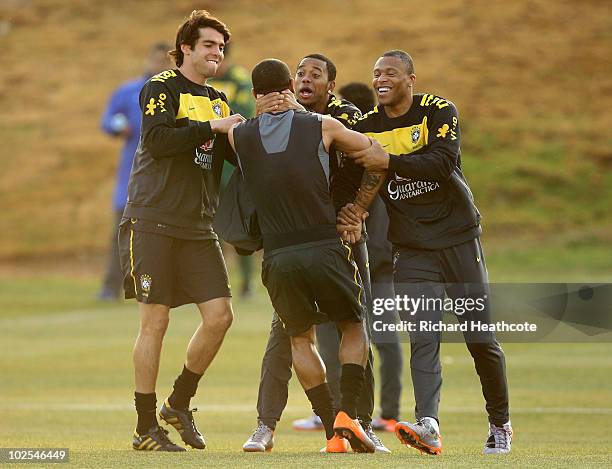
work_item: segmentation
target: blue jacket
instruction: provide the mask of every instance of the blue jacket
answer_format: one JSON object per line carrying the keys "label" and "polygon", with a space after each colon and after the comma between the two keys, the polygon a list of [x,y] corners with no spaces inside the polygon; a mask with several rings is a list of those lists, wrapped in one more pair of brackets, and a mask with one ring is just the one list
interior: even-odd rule
{"label": "blue jacket", "polygon": [[126,139],[122,149],[116,177],[116,182],[113,199],[113,206],[116,211],[123,211],[127,201],[127,189],[134,155],[139,142],[141,123],[141,110],[139,104],[139,93],[149,77],[145,76],[123,83],[113,94],[110,99],[102,119],[101,128],[110,135],[117,135],[121,132],[117,128],[117,115],[123,115],[132,132],[130,137]]}

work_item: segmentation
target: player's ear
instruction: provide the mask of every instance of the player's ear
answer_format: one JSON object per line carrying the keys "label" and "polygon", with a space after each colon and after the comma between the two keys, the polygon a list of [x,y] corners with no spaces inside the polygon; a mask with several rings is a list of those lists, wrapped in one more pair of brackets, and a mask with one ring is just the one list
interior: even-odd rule
{"label": "player's ear", "polygon": [[291,77],[290,82],[289,88],[292,93],[294,93],[295,86],[295,82],[293,78],[292,79]]}
{"label": "player's ear", "polygon": [[332,94],[335,88],[336,83],[335,80],[331,80],[333,81],[328,82],[327,86],[327,90],[328,94]]}
{"label": "player's ear", "polygon": [[190,55],[192,50],[191,46],[188,44],[184,44],[184,43],[180,45],[180,48],[184,55]]}
{"label": "player's ear", "polygon": [[414,87],[414,86],[416,82],[416,76],[415,74],[411,74],[409,75],[410,85],[408,86]]}
{"label": "player's ear", "polygon": [[255,91],[253,87],[251,90],[252,94],[255,98],[256,99],[258,98],[258,94]]}

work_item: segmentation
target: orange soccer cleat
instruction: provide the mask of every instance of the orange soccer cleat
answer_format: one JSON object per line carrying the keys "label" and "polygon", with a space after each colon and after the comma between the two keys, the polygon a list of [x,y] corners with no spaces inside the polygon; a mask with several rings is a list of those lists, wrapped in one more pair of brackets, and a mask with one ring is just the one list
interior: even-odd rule
{"label": "orange soccer cleat", "polygon": [[326,447],[322,448],[319,452],[330,453],[347,453],[349,448],[349,442],[344,438],[334,435],[331,439],[327,440]]}
{"label": "orange soccer cleat", "polygon": [[347,439],[350,445],[355,452],[364,453],[375,453],[375,445],[365,432],[358,420],[350,418],[344,411],[340,411],[337,415],[334,424],[334,430],[337,436]]}

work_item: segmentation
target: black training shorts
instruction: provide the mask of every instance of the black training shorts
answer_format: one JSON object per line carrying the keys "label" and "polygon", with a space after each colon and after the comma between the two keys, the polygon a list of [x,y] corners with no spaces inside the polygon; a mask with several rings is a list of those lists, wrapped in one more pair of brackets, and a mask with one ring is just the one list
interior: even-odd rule
{"label": "black training shorts", "polygon": [[159,304],[175,307],[190,303],[196,304],[220,297],[231,297],[230,286],[226,266],[219,243],[216,239],[193,240],[176,238],[155,233],[135,230],[132,222],[128,221],[121,225],[119,233],[119,247],[121,264],[124,277],[125,298],[135,298],[141,303]]}
{"label": "black training shorts", "polygon": [[361,322],[364,312],[362,301],[362,289],[356,266],[349,247],[334,239],[314,242],[281,248],[265,253],[262,269],[262,280],[267,289],[273,305],[287,332],[291,336],[299,335],[315,324],[331,321],[337,322],[344,321]]}

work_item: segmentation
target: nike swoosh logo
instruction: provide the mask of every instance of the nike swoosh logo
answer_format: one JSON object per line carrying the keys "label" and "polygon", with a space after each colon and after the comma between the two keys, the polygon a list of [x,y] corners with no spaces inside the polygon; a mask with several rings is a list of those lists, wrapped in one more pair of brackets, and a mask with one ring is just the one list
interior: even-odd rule
{"label": "nike swoosh logo", "polygon": [[187,109],[189,110],[192,111],[190,110],[195,110],[195,107],[192,107]]}

